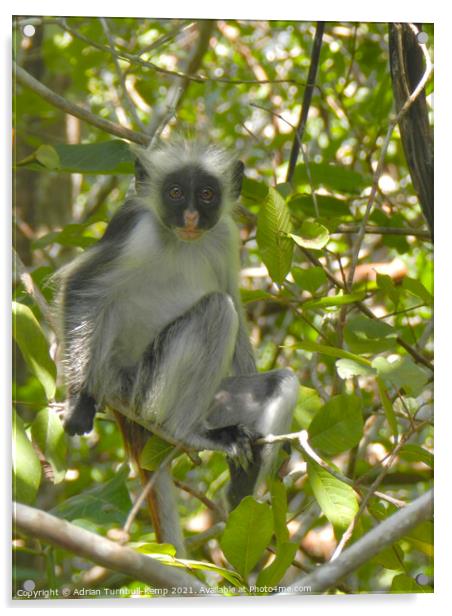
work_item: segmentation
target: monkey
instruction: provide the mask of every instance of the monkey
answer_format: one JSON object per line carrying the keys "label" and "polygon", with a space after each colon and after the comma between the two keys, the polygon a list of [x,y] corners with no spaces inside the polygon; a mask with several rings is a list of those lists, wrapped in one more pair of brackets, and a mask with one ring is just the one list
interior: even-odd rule
{"label": "monkey", "polygon": [[[256,446],[255,439],[273,433],[283,433],[289,430],[300,384],[296,376],[288,367],[258,374],[240,297],[238,281],[240,266],[238,229],[232,217],[234,205],[241,191],[245,166],[225,149],[196,141],[174,140],[149,150],[135,147],[135,191],[112,217],[102,238],[63,269],[60,275],[59,304],[67,394],[64,427],[69,436],[91,432],[97,408],[112,408],[130,439],[139,439],[141,448],[151,432],[170,442],[190,450],[222,451],[227,455],[231,476],[227,497],[233,509],[245,495],[254,493],[275,457],[275,446]],[[167,477],[164,490],[170,490]]]}

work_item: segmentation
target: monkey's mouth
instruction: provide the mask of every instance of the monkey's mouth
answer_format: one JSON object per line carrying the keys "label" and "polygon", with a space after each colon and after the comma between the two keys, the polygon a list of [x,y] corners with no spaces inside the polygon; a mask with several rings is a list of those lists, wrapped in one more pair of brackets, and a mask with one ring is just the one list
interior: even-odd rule
{"label": "monkey's mouth", "polygon": [[176,234],[180,239],[185,240],[195,240],[199,238],[204,234],[205,230],[197,228],[189,227],[179,227],[175,229]]}

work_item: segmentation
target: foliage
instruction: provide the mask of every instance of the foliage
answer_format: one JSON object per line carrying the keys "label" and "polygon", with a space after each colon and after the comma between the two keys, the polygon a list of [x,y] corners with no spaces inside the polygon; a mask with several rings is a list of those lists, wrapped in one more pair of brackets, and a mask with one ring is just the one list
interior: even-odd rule
{"label": "foliage", "polygon": [[[184,530],[194,540],[189,561],[176,561],[170,547],[157,545],[144,508],[130,526],[130,544],[170,565],[199,570],[205,580],[220,587],[273,587],[309,568],[329,558],[346,530],[354,522],[351,544],[395,511],[394,501],[411,502],[432,483],[432,250],[397,128],[392,135],[362,244],[355,246],[393,107],[386,24],[326,23],[312,102],[303,138],[304,157],[300,157],[292,181],[287,183],[287,167],[309,66],[315,24],[300,22],[213,21],[209,44],[193,73],[203,77],[184,80],[175,116],[163,129],[163,139],[174,132],[205,134],[239,152],[248,170],[242,193],[242,211],[236,214],[244,239],[242,293],[253,333],[260,370],[291,366],[302,384],[292,430],[308,430],[309,442],[322,464],[294,441],[284,480],[271,483],[265,499],[245,498],[210,542],[208,530],[218,519],[218,510],[195,497],[197,492],[218,503],[228,476],[226,461],[219,453],[203,452],[201,466],[183,454],[172,460],[173,476],[194,493],[180,491],[180,509]],[[56,376],[55,331],[21,277],[14,286],[15,381],[14,386],[14,497],[106,536],[121,528],[140,489],[139,480],[127,470],[123,445],[115,423],[100,414],[91,436],[68,440],[60,425],[65,391]],[[134,162],[126,142],[77,119],[69,122],[61,111],[18,83],[14,103],[16,149],[16,247],[36,290],[50,303],[55,290],[49,279],[55,270],[102,236],[109,218],[126,197]],[[97,18],[42,19],[38,21],[35,41],[24,35],[20,23],[13,31],[16,62],[31,71],[30,53],[40,66],[37,77],[50,88],[100,117],[140,132],[166,110],[177,72],[187,70],[201,24],[186,20],[109,19],[116,56],[111,55],[103,23]],[[431,592],[433,530],[427,521],[357,570],[332,592]],[[31,576],[41,588],[77,583],[87,564],[69,553],[20,537],[16,540],[15,589]],[[168,445],[153,436],[143,452],[142,466],[153,471],[168,455]],[[132,589],[142,582],[112,575],[107,584]],[[358,513],[360,504],[377,478],[378,491]],[[351,285],[349,277],[355,252],[359,257]],[[428,25],[430,50],[434,33]]]}

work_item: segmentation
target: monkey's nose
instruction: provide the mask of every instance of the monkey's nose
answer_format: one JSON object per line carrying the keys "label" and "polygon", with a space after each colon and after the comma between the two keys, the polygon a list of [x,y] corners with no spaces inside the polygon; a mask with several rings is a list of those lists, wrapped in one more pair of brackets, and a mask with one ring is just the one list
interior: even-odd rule
{"label": "monkey's nose", "polygon": [[184,212],[184,220],[185,226],[190,228],[194,228],[198,225],[199,219],[199,213],[196,211],[191,211],[187,210],[185,211]]}

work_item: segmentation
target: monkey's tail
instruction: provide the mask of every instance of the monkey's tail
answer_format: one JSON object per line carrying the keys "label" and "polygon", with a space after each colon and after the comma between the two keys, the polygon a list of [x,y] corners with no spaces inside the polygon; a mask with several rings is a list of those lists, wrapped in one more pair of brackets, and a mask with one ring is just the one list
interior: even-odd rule
{"label": "monkey's tail", "polygon": [[177,556],[184,557],[186,552],[178,510],[176,490],[168,467],[163,467],[154,473],[141,468],[139,462],[142,449],[151,435],[151,433],[143,427],[127,418],[118,411],[113,411],[124,441],[128,456],[138,471],[143,487],[145,487],[152,476],[153,484],[146,497],[149,513],[157,541],[161,543],[171,543],[176,549]]}

